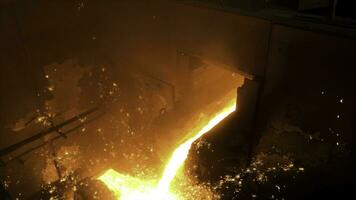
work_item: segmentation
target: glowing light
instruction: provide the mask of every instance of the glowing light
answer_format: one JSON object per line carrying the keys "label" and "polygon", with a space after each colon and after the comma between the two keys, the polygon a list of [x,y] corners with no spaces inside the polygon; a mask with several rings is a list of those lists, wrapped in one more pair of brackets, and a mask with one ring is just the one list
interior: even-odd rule
{"label": "glowing light", "polygon": [[103,175],[98,178],[100,181],[104,182],[107,187],[113,192],[118,199],[125,200],[174,200],[177,198],[173,195],[168,193],[164,194],[157,190],[155,184],[148,181],[143,181],[139,179],[126,175],[121,174],[112,169],[108,169]]}
{"label": "glowing light", "polygon": [[228,102],[224,108],[220,110],[217,114],[204,124],[200,126],[201,128],[191,137],[175,149],[166,166],[160,180],[156,184],[152,181],[143,181],[133,177],[121,174],[112,169],[106,171],[103,175],[98,178],[100,180],[112,191],[118,199],[125,200],[174,200],[181,199],[178,195],[174,194],[170,191],[171,184],[176,176],[179,169],[183,166],[191,147],[194,142],[217,125],[220,122],[236,110],[236,99],[234,98]]}
{"label": "glowing light", "polygon": [[198,131],[198,133],[184,143],[182,144],[174,151],[172,156],[168,164],[167,164],[162,177],[158,185],[158,188],[162,191],[167,192],[169,189],[170,184],[174,178],[176,174],[178,169],[183,165],[187,157],[192,144],[195,141],[209,131],[225,118],[230,115],[230,114],[236,110],[236,101],[234,100],[231,102],[229,102],[228,106],[227,106],[205,125],[202,129]]}

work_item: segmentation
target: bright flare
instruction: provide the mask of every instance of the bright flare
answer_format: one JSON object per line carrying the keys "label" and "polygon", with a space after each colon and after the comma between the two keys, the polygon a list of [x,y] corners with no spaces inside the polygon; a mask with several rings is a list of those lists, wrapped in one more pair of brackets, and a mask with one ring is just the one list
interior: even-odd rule
{"label": "bright flare", "polygon": [[178,170],[184,163],[184,162],[187,158],[190,149],[192,144],[198,139],[217,125],[217,124],[236,110],[236,101],[234,100],[228,104],[225,108],[206,124],[203,128],[198,131],[198,133],[184,143],[182,144],[174,151],[172,156],[169,162],[166,166],[162,177],[158,185],[159,190],[161,191],[168,192],[169,190],[170,185],[176,174]]}
{"label": "bright flare", "polygon": [[105,183],[105,184],[110,190],[114,192],[118,199],[125,200],[175,200],[180,198],[170,192],[170,186],[172,182],[176,175],[179,168],[183,166],[184,162],[187,158],[190,149],[193,143],[202,136],[209,131],[224,119],[236,110],[236,100],[234,97],[226,106],[200,129],[197,133],[182,144],[177,148],[176,148],[168,162],[161,178],[157,185],[152,184],[129,176],[123,175],[111,169],[107,171],[101,176],[98,179]]}
{"label": "bright flare", "polygon": [[118,199],[125,200],[176,200],[177,198],[172,194],[167,193],[165,194],[159,191],[153,183],[143,181],[133,177],[121,174],[112,169],[108,169],[103,175],[98,178],[100,181],[104,182],[107,187],[111,190]]}

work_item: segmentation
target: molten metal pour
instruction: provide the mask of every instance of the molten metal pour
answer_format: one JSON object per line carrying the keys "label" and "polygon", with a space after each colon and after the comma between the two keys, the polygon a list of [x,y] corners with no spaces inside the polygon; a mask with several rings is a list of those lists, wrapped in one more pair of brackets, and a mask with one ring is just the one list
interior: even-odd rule
{"label": "molten metal pour", "polygon": [[187,158],[190,149],[193,143],[203,135],[208,132],[220,122],[236,110],[236,98],[228,102],[225,107],[221,110],[209,121],[192,137],[175,149],[165,169],[161,178],[156,185],[154,181],[150,182],[144,181],[125,175],[119,173],[112,169],[107,170],[103,175],[98,178],[100,180],[116,195],[118,199],[125,200],[175,200],[182,199],[178,195],[173,193],[170,189],[171,184],[177,174],[178,169],[183,166],[184,162]]}

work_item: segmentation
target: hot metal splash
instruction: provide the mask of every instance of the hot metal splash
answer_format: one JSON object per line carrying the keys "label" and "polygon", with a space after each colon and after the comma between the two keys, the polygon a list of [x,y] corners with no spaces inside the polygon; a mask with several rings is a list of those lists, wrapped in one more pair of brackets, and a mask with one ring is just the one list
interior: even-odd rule
{"label": "hot metal splash", "polygon": [[225,106],[221,109],[209,120],[199,126],[200,128],[189,138],[175,149],[167,163],[159,181],[145,181],[126,175],[119,173],[112,169],[107,170],[105,173],[98,178],[101,181],[112,191],[119,200],[184,200],[185,198],[179,195],[175,188],[172,187],[172,182],[176,177],[179,170],[184,164],[185,160],[186,160],[190,149],[193,143],[202,136],[209,131],[236,110],[236,98],[232,98],[227,102]]}

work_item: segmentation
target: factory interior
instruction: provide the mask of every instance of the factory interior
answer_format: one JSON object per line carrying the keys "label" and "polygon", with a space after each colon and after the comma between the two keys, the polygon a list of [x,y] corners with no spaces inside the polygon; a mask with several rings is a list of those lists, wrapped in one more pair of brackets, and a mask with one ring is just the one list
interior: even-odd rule
{"label": "factory interior", "polygon": [[0,160],[0,200],[253,200],[352,199],[356,185],[356,69],[356,6],[348,0],[88,0],[0,0]]}

